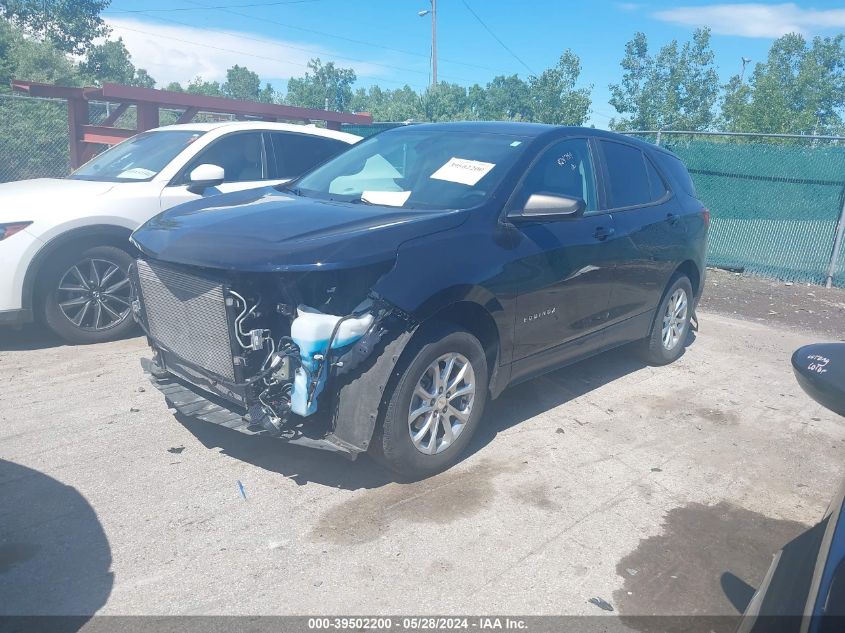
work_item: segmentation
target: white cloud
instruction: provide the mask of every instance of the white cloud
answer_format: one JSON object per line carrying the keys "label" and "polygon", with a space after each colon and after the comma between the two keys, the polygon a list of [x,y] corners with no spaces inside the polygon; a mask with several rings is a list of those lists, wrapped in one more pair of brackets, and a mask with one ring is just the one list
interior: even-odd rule
{"label": "white cloud", "polygon": [[[145,68],[161,87],[172,81],[178,81],[184,85],[198,75],[207,80],[225,81],[226,70],[235,64],[246,66],[258,74],[263,80],[284,80],[292,76],[304,76],[308,61],[315,56],[325,61],[334,61],[340,66],[353,68],[360,77],[377,78],[387,74],[389,70],[371,63],[349,61],[338,58],[333,52],[318,45],[272,39],[249,33],[224,30],[211,30],[195,27],[165,25],[137,20],[109,17],[106,21],[112,30],[112,38],[122,37],[136,67]],[[283,89],[285,85],[276,85],[276,89]]]}
{"label": "white cloud", "polygon": [[743,3],[741,4],[722,4],[682,7],[655,12],[653,16],[662,21],[678,24],[694,26],[709,26],[716,34],[731,35],[759,38],[774,38],[793,32],[808,35],[824,29],[845,28],[845,9],[834,9],[820,10],[800,7],[793,3],[773,4]]}

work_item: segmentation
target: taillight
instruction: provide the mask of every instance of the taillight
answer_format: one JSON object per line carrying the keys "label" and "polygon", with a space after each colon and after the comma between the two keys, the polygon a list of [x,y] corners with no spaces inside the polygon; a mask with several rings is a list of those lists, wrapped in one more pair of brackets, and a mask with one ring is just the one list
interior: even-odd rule
{"label": "taillight", "polygon": [[703,208],[701,212],[705,228],[709,228],[710,220],[710,214],[711,216],[709,209],[705,208]]}
{"label": "taillight", "polygon": [[11,223],[0,223],[0,241],[1,241],[19,232],[31,224],[33,222],[13,222]]}

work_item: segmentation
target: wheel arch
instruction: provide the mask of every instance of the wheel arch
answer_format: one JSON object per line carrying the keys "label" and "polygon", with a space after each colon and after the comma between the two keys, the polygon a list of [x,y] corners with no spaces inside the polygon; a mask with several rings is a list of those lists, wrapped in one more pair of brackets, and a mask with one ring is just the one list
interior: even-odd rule
{"label": "wheel arch", "polygon": [[22,308],[27,309],[36,309],[36,300],[40,291],[46,267],[55,256],[71,246],[85,246],[106,245],[121,248],[134,255],[136,251],[129,241],[131,230],[125,227],[114,225],[101,224],[75,228],[62,233],[52,238],[37,252],[29,266],[24,277],[22,297]]}
{"label": "wheel arch", "polygon": [[692,260],[688,259],[681,263],[674,271],[672,277],[680,273],[686,275],[690,280],[693,291],[693,295],[696,299],[700,297],[702,289],[701,285],[703,280],[701,272],[698,265]]}

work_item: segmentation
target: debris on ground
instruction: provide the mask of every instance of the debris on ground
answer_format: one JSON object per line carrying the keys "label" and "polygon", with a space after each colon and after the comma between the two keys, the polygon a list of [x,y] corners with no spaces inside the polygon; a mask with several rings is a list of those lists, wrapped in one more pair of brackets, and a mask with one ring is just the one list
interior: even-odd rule
{"label": "debris on ground", "polygon": [[559,434],[564,434],[565,432],[563,428],[558,427],[556,430],[556,433]]}
{"label": "debris on ground", "polygon": [[176,447],[172,447],[168,449],[168,452],[174,454],[179,454],[183,452],[185,450],[185,446],[181,446]]}
{"label": "debris on ground", "polygon": [[130,407],[130,412],[135,413],[139,412],[140,410],[139,408],[135,407]]}
{"label": "debris on ground", "polygon": [[244,486],[240,480],[237,480],[237,483],[240,493],[244,500],[248,499],[247,498],[247,497]]}
{"label": "debris on ground", "polygon": [[588,602],[598,607],[603,610],[612,612],[614,609],[612,605],[606,601],[601,598],[593,597],[588,600]]}

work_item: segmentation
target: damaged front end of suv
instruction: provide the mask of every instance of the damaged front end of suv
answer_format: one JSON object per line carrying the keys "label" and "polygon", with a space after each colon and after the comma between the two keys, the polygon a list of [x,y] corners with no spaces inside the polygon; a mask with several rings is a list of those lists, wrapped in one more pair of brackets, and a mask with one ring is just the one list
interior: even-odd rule
{"label": "damaged front end of suv", "polygon": [[370,287],[391,265],[386,263],[339,271],[236,274],[221,271],[215,274],[143,258],[137,261],[130,276],[136,293],[132,308],[154,351],[153,361],[144,362],[146,370],[177,410],[242,431],[267,434],[353,456],[365,449],[370,429],[340,428],[331,415],[315,415],[332,410],[339,386],[371,367],[386,345],[406,335],[414,328],[414,319],[379,296]]}

